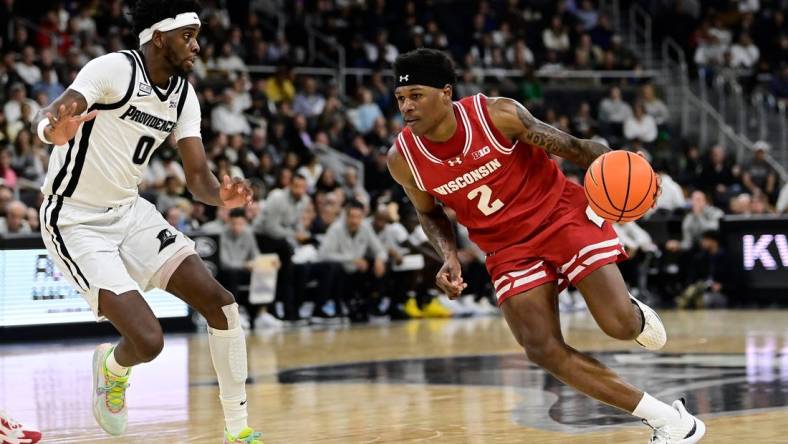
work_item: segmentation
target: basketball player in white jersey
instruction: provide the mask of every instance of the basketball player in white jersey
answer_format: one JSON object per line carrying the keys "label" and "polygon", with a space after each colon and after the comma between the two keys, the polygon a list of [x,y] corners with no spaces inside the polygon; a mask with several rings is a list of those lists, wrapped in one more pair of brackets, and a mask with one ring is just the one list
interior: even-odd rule
{"label": "basketball player in white jersey", "polygon": [[233,295],[219,285],[194,250],[193,242],[166,222],[153,205],[138,196],[138,186],[151,155],[167,136],[173,133],[184,165],[188,187],[195,198],[208,204],[230,208],[242,206],[251,201],[251,188],[240,179],[225,176],[220,183],[207,165],[200,129],[201,115],[195,91],[184,77],[191,69],[200,48],[196,39],[200,30],[199,3],[192,0],[138,0],[133,16],[139,35],[139,49],[108,54],[94,59],[84,66],[68,89],[38,115],[38,136],[54,146],[44,187],[45,201],[40,212],[43,241],[60,271],[84,296],[99,320],[109,320],[123,336],[116,345],[101,344],[93,355],[93,413],[101,428],[114,436],[125,432],[127,425],[126,389],[132,366],[153,360],[163,349],[162,327],[140,293],[155,287],[168,290],[201,313],[208,320],[209,344],[225,417],[224,443],[261,444],[260,434],[247,426],[247,400],[245,390],[247,367],[245,340]]}

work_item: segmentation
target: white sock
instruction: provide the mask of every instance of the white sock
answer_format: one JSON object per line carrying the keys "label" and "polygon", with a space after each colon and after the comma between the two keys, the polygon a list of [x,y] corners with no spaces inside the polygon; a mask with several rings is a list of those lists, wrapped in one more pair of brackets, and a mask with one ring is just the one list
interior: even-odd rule
{"label": "white sock", "polygon": [[130,367],[125,367],[119,364],[116,360],[114,355],[115,353],[115,346],[112,351],[107,357],[105,363],[106,367],[113,375],[122,377],[127,375]]}
{"label": "white sock", "polygon": [[657,419],[676,420],[680,418],[679,412],[671,406],[654,398],[647,393],[644,392],[643,396],[632,414],[648,421],[652,421]]}
{"label": "white sock", "polygon": [[219,330],[208,327],[209,339],[209,344],[213,365],[216,372],[219,385],[220,399],[224,413],[227,431],[235,436],[242,430],[247,427],[247,401],[245,389],[245,384],[247,376],[247,365],[245,336],[240,324],[237,308],[237,303],[222,307],[228,320],[228,330]]}

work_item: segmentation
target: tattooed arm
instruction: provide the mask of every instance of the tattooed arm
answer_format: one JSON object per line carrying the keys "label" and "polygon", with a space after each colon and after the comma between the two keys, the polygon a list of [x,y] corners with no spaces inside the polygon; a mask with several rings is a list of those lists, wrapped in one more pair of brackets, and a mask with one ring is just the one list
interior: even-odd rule
{"label": "tattooed arm", "polygon": [[442,256],[444,263],[436,278],[437,285],[452,299],[458,297],[467,286],[463,281],[461,274],[461,265],[457,253],[457,244],[452,224],[441,207],[430,194],[418,188],[408,165],[395,147],[391,147],[388,153],[388,168],[393,178],[402,186],[410,200],[416,209],[422,228],[436,251]]}
{"label": "tattooed arm", "polygon": [[571,161],[582,167],[587,168],[595,158],[611,150],[600,143],[585,139],[579,139],[543,122],[536,118],[521,104],[511,99],[505,98],[488,98],[487,103],[490,115],[495,126],[510,139],[514,139],[540,147],[553,154]]}

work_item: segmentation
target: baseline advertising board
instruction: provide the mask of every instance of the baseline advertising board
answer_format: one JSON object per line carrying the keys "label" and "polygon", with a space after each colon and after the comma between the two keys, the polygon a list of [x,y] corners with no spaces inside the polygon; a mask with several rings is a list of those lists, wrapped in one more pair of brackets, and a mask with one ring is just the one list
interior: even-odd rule
{"label": "baseline advertising board", "polygon": [[[0,322],[0,328],[58,324],[87,323],[96,321],[90,308],[78,292],[68,282],[52,261],[40,238],[35,236],[22,236],[0,240]],[[188,306],[176,297],[162,290],[155,289],[144,293],[144,297],[158,318],[178,318],[188,316]],[[195,235],[196,249],[206,262],[210,270],[216,274],[218,257],[218,244],[215,236]]]}

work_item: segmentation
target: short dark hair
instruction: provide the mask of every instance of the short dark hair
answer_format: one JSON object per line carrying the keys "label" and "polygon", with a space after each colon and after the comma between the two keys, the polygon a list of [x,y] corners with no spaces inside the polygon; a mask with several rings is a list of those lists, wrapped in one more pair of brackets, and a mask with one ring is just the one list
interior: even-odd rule
{"label": "short dark hair", "polygon": [[294,173],[292,176],[291,180],[293,180],[297,179],[307,181],[307,180],[306,176],[300,173]]}
{"label": "short dark hair", "polygon": [[718,243],[722,244],[722,236],[720,232],[716,230],[707,230],[702,233],[702,239],[714,240]]}
{"label": "short dark hair", "polygon": [[199,14],[201,6],[198,0],[138,0],[132,13],[135,33],[138,34],[143,30],[158,22],[167,18],[172,18],[181,13],[188,12],[195,12]]}
{"label": "short dark hair", "polygon": [[360,209],[363,213],[366,209],[366,208],[363,203],[355,199],[351,199],[346,202],[345,207],[346,211],[349,211],[353,209]]}
{"label": "short dark hair", "polygon": [[245,219],[246,219],[246,214],[244,209],[242,208],[234,208],[230,210],[229,214],[229,218],[237,218],[241,217]]}
{"label": "short dark hair", "polygon": [[401,54],[394,60],[394,72],[405,72],[411,70],[411,67],[429,67],[431,71],[442,78],[450,79],[449,84],[454,86],[456,82],[455,66],[451,57],[446,53],[439,50],[428,48],[420,48]]}

